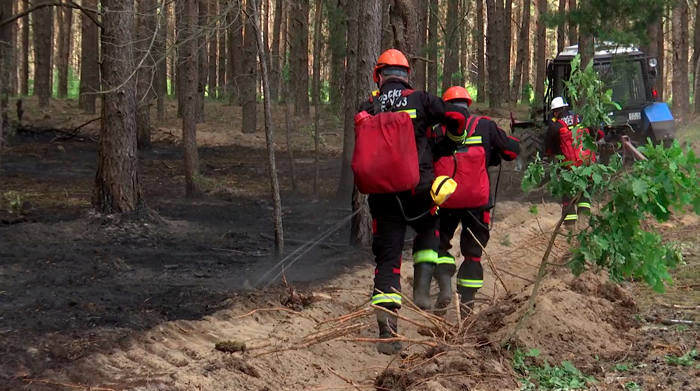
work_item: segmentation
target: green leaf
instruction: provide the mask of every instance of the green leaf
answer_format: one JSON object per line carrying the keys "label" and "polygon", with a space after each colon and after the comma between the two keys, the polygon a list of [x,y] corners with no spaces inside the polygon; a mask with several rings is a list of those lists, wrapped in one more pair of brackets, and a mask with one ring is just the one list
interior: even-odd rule
{"label": "green leaf", "polygon": [[633,191],[635,196],[639,197],[640,196],[647,193],[648,189],[648,183],[641,179],[635,179],[632,184]]}

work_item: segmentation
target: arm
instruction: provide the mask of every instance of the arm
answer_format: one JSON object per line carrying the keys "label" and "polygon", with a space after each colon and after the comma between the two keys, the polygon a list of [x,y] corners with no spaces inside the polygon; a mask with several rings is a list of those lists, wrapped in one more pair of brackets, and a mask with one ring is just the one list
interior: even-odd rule
{"label": "arm", "polygon": [[492,148],[501,158],[507,161],[512,161],[516,159],[520,152],[520,146],[519,141],[516,137],[509,136],[501,129],[498,126],[494,121],[490,121],[489,126],[489,134],[491,138]]}
{"label": "arm", "polygon": [[463,142],[466,137],[466,117],[453,106],[445,103],[442,99],[424,91],[422,95],[423,104],[426,109],[428,127],[440,123],[444,124],[446,128],[445,137],[455,143],[455,147]]}

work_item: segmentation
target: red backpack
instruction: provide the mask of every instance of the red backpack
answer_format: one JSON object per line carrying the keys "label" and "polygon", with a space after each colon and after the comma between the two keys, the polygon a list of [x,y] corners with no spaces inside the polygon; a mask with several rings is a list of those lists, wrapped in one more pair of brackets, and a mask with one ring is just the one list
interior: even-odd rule
{"label": "red backpack", "polygon": [[[355,145],[351,165],[354,175],[354,179],[359,191],[364,194],[373,194],[396,193],[414,189],[418,184],[420,179],[418,153],[412,117],[415,117],[415,110],[389,111],[381,112],[381,104],[378,99],[369,98],[374,105],[376,115],[371,115],[364,110],[355,116]],[[415,91],[403,89],[402,96],[407,97]],[[398,110],[395,108],[387,108],[391,110]]]}
{"label": "red backpack", "polygon": [[[475,128],[481,119],[491,120],[489,117],[470,116],[466,123],[467,137],[463,143],[458,147],[454,155],[440,158],[434,165],[436,176],[447,176],[453,178],[458,184],[456,191],[440,207],[450,209],[479,208],[488,204],[490,195],[490,181],[487,170],[486,153],[481,136],[474,136]],[[442,125],[435,132],[444,132]],[[437,133],[437,137],[442,136]]]}

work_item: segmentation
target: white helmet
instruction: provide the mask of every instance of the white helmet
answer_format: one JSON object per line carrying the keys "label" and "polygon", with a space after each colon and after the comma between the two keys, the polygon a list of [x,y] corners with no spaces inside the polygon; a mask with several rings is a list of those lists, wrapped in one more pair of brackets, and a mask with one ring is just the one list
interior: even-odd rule
{"label": "white helmet", "polygon": [[564,102],[563,98],[558,96],[553,99],[551,103],[551,110],[560,109],[558,108],[568,107],[568,104]]}

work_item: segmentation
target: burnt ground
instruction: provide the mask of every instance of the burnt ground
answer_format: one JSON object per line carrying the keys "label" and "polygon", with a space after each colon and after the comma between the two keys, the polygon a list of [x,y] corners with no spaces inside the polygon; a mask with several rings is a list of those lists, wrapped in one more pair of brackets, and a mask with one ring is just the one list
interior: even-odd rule
{"label": "burnt ground", "polygon": [[[201,318],[221,308],[223,302],[244,291],[264,287],[277,274],[278,268],[258,285],[261,276],[275,267],[273,241],[260,237],[261,233],[272,235],[271,208],[265,151],[239,147],[201,148],[199,153],[206,194],[201,200],[185,200],[181,150],[176,146],[161,144],[140,155],[140,180],[146,205],[167,221],[133,218],[116,218],[94,214],[89,204],[98,156],[97,143],[78,141],[51,143],[52,137],[18,136],[2,157],[0,196],[12,190],[20,195],[27,219],[16,221],[16,214],[10,214],[7,200],[2,201],[0,235],[0,390],[19,386],[17,375],[37,376],[49,369],[59,369],[95,350],[107,350],[136,331],[147,329],[167,320]],[[293,195],[289,190],[289,172],[286,153],[277,155],[280,177],[285,190],[283,197],[285,229],[288,237],[304,240],[312,239],[348,215],[348,208],[327,199],[315,201],[308,195]],[[289,283],[304,284],[326,280],[369,259],[360,252],[339,251],[349,236],[349,223],[323,241],[340,244],[336,248],[317,247],[297,261],[285,274]],[[336,186],[340,159],[325,155],[321,171],[324,194],[331,194]],[[313,181],[313,166],[310,156],[299,155],[297,167],[298,177],[306,194]],[[299,247],[287,244],[287,254]]]}

